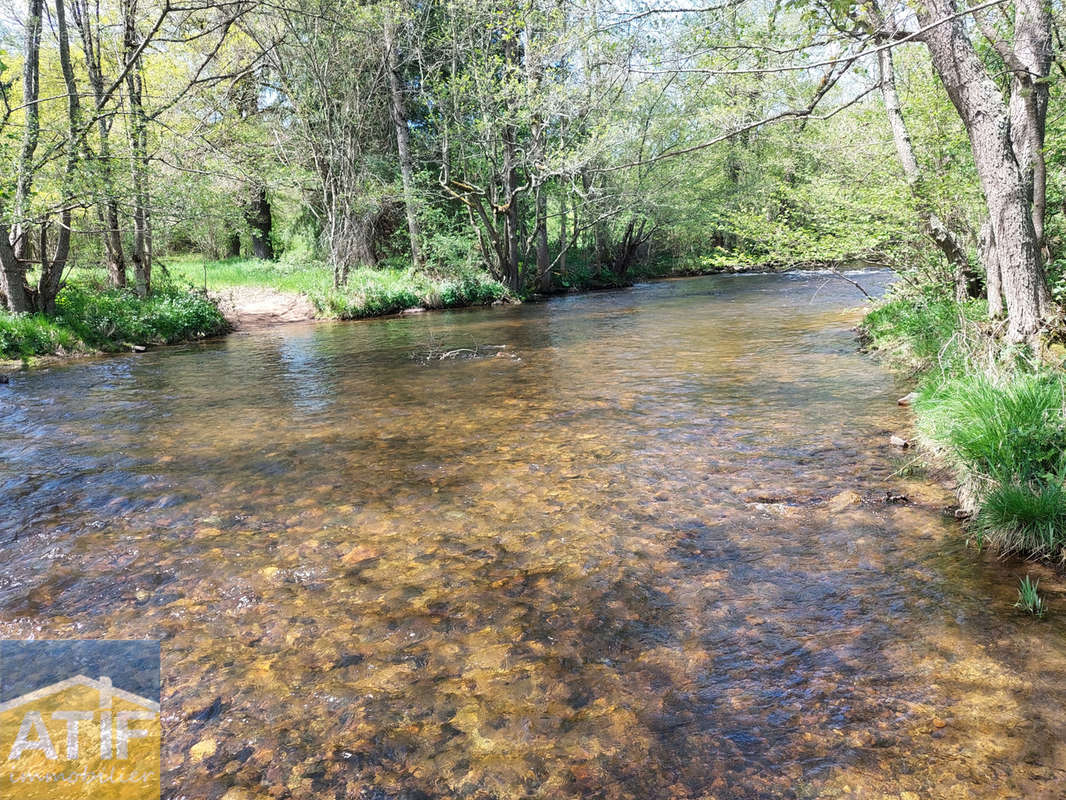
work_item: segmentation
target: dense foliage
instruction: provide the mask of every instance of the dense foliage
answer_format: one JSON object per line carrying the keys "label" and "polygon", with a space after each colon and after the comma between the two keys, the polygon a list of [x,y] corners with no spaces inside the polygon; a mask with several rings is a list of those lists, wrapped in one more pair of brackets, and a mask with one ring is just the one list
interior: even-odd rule
{"label": "dense foliage", "polygon": [[205,296],[170,284],[159,285],[148,298],[140,298],[130,290],[102,289],[76,284],[66,287],[58,296],[56,314],[0,315],[0,357],[9,359],[92,350],[115,351],[137,346],[167,344],[218,335],[229,329],[216,304]]}
{"label": "dense foliage", "polygon": [[[922,176],[918,193],[900,168],[877,82],[883,77],[873,56],[824,60],[826,40],[841,36],[840,8],[771,3],[679,14],[656,6],[641,14],[609,4],[512,6],[488,0],[449,0],[431,5],[317,0],[295,6],[197,2],[177,10],[167,4],[29,0],[44,22],[35,50],[32,17],[6,31],[0,65],[7,114],[0,121],[0,157],[12,182],[0,195],[0,219],[28,270],[28,304],[51,311],[44,272],[64,283],[73,271],[108,267],[112,283],[150,291],[153,263],[187,253],[209,260],[253,257],[323,274],[338,292],[358,269],[414,270],[453,283],[481,270],[516,293],[562,287],[624,283],[636,274],[862,263],[924,266],[949,281],[950,270],[923,236],[919,210],[933,210],[977,260],[976,240],[986,213],[966,132],[920,43],[900,44],[894,77]],[[854,7],[851,49],[871,50],[885,33],[864,21],[869,6]],[[1058,143],[1049,141],[1049,197],[1060,195]],[[1051,202],[1048,225],[1054,260],[1059,235],[1059,204]],[[65,103],[65,86],[86,97],[76,110]],[[265,284],[284,278],[285,269],[267,274],[247,261]],[[39,85],[26,83],[31,55],[38,63]]]}

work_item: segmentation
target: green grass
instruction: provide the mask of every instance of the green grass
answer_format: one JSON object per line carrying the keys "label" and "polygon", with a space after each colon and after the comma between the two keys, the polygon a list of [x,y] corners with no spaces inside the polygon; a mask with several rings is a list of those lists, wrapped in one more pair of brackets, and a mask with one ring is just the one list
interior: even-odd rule
{"label": "green grass", "polygon": [[55,316],[0,314],[0,357],[12,359],[90,350],[114,351],[128,348],[132,345],[168,344],[222,334],[229,327],[215,304],[201,294],[180,288],[171,283],[163,283],[146,299],[141,299],[128,290],[100,289],[83,284],[73,284],[63,289],[57,300],[57,310]]}
{"label": "green grass", "polygon": [[38,314],[28,315],[13,315],[0,310],[0,357],[7,359],[25,359],[41,355],[61,353],[71,353],[86,349],[84,344],[74,332],[53,320]]}
{"label": "green grass", "polygon": [[483,272],[470,270],[446,277],[429,276],[409,270],[397,270],[361,268],[350,272],[347,285],[339,289],[329,288],[309,293],[311,300],[323,315],[343,319],[352,319],[390,314],[414,307],[434,309],[486,304],[509,297],[509,293],[504,286]]}
{"label": "green grass", "polygon": [[978,545],[1033,558],[1066,560],[1066,397],[1066,373],[1035,364],[1024,353],[999,344],[981,329],[985,318],[985,305],[977,300],[964,304],[920,297],[898,297],[878,305],[863,321],[863,334],[873,347],[914,368],[921,376],[914,411],[920,441],[958,477],[963,504],[974,512],[971,531]]}
{"label": "green grass", "polygon": [[971,529],[979,545],[1028,557],[1066,559],[1066,492],[1062,486],[1066,470],[1066,416],[1064,412],[1066,377],[1061,372],[1011,369],[995,374],[988,371],[974,371],[946,379],[928,379],[914,405],[920,438],[942,457],[960,479],[963,490],[976,512]]}
{"label": "green grass", "polygon": [[1034,582],[1026,575],[1019,583],[1019,600],[1014,606],[1038,618],[1043,618],[1047,610],[1046,603],[1038,593],[1039,581]]}
{"label": "green grass", "polygon": [[996,486],[985,496],[973,523],[973,531],[979,546],[987,545],[1000,552],[1022,554],[1061,561],[1066,541],[1066,495],[1061,482],[1029,484],[1010,483]]}
{"label": "green grass", "polygon": [[957,377],[927,380],[914,404],[920,434],[946,452],[948,459],[956,468],[995,482],[1017,481],[1026,482],[1062,472],[1066,447],[1066,420],[1062,414],[1066,387],[1060,374],[1045,372],[1012,372],[997,376],[982,372],[970,372]]}
{"label": "green grass", "polygon": [[414,307],[433,309],[487,304],[511,296],[505,287],[482,270],[466,267],[441,275],[428,274],[407,269],[361,267],[350,270],[347,285],[336,290],[332,284],[332,272],[323,265],[312,262],[291,263],[242,259],[208,262],[197,258],[184,257],[167,260],[167,270],[172,277],[202,288],[205,284],[210,292],[235,287],[258,287],[301,293],[309,298],[321,316],[342,319],[352,319],[392,314]]}
{"label": "green grass", "polygon": [[207,261],[200,257],[188,256],[163,258],[166,270],[173,279],[188,283],[199,288],[214,291],[236,286],[261,287],[308,294],[327,290],[332,284],[332,274],[328,268],[314,262],[276,262],[238,258],[219,261]]}
{"label": "green grass", "polygon": [[878,304],[864,318],[861,330],[865,341],[876,349],[886,353],[894,360],[919,369],[928,369],[934,366],[950,369],[961,356],[959,340],[969,324],[987,319],[987,304],[981,300],[960,304],[948,299],[929,297],[907,297],[894,299]]}

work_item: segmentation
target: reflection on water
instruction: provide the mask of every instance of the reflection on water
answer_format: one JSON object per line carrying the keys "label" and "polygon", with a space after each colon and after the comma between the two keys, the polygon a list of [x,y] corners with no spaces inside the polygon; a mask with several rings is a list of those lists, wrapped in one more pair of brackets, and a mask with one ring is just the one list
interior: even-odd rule
{"label": "reflection on water", "polygon": [[[1066,772],[1066,643],[1059,618],[1036,624],[1011,610],[1018,565],[1000,565],[964,549],[944,491],[895,475],[902,461],[885,446],[887,434],[907,425],[891,376],[855,350],[856,290],[820,276],[747,276],[675,281],[533,305],[356,323],[285,327],[203,345],[27,373],[1,390],[0,636],[158,638],[163,640],[164,796],[214,799],[236,786],[252,798],[469,798],[1060,797]],[[505,344],[500,357],[429,359],[426,354]],[[909,505],[883,502],[889,490],[910,496]]]}

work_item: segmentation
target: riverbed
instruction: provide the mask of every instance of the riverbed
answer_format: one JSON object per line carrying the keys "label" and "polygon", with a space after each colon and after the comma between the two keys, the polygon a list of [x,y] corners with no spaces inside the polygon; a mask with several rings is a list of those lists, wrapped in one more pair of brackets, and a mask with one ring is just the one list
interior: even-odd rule
{"label": "riverbed", "polygon": [[[895,399],[910,389],[859,349],[854,331],[864,298],[853,286],[823,274],[721,276],[675,280],[531,304],[348,323],[295,324],[234,335],[225,340],[22,372],[0,390],[0,637],[161,639],[164,797],[215,800],[235,787],[251,798],[475,799],[546,798],[1061,798],[1066,792],[1066,606],[1055,576],[1045,575],[1052,615],[1041,623],[1015,611],[1017,578],[1034,568],[977,554],[950,513],[954,497],[887,442],[910,424]],[[855,276],[873,294],[885,289],[887,274]]]}

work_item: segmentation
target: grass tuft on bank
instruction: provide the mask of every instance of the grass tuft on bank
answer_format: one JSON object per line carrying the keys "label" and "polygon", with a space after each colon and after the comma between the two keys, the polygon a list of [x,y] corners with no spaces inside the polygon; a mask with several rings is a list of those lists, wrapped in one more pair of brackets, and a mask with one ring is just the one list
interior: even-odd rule
{"label": "grass tuft on bank", "polygon": [[432,276],[408,270],[390,270],[363,268],[351,271],[347,284],[339,289],[330,287],[309,293],[309,297],[321,315],[341,319],[354,319],[392,314],[411,308],[438,309],[482,305],[509,298],[510,294],[504,286],[484,272],[472,270],[444,277]]}
{"label": "grass tuft on bank", "polygon": [[42,314],[18,315],[0,312],[0,356],[7,359],[25,359],[37,356],[95,351],[117,351],[140,345],[170,344],[204,338],[225,333],[229,326],[215,303],[201,293],[184,289],[173,283],[163,283],[146,299],[139,298],[130,290],[102,289],[89,285],[73,284],[63,289],[58,298],[56,314],[50,317]]}
{"label": "grass tuft on bank", "polygon": [[914,409],[920,442],[959,479],[961,504],[974,514],[969,528],[978,545],[1031,558],[1066,561],[1066,376],[1061,370],[1041,365],[1032,355],[998,345],[987,329],[983,303],[958,304],[948,300],[931,301],[927,298],[897,297],[881,304],[867,315],[862,331],[870,346],[915,369],[920,379]]}

